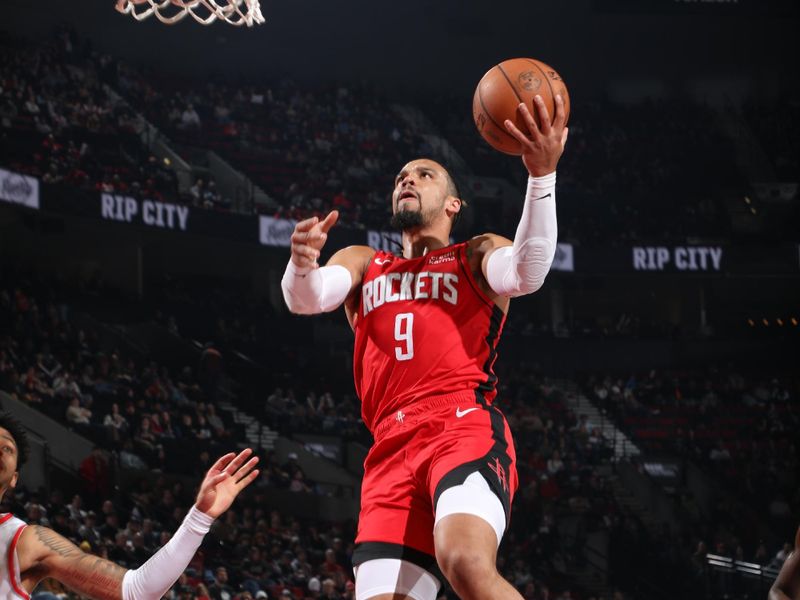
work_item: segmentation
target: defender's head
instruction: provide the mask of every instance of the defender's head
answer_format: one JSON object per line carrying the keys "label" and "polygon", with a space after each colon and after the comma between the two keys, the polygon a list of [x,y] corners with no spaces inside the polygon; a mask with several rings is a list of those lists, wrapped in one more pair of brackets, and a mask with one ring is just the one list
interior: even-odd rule
{"label": "defender's head", "polygon": [[0,412],[0,499],[8,489],[12,489],[16,486],[19,474],[18,472],[27,460],[29,450],[27,434],[20,422],[6,412]]}

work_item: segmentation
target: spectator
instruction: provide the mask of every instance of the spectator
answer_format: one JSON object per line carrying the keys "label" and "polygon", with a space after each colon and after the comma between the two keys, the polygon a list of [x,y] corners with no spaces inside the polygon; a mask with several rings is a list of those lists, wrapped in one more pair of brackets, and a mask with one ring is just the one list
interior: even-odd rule
{"label": "spectator", "polygon": [[182,128],[188,130],[199,129],[201,124],[200,118],[193,105],[189,103],[181,116],[181,124]]}
{"label": "spectator", "polygon": [[70,401],[66,413],[66,420],[70,423],[77,426],[88,426],[90,423],[90,419],[92,415],[91,411],[80,405],[80,401],[77,397],[73,397]]}
{"label": "spectator", "polygon": [[220,566],[215,569],[215,579],[213,584],[209,586],[208,590],[212,600],[232,600],[235,594],[234,590],[228,583],[228,573],[225,567]]}

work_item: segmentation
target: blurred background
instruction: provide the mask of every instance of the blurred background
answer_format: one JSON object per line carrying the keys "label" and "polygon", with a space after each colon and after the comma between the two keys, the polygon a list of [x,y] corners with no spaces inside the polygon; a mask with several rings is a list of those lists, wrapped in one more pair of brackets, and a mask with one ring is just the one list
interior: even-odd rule
{"label": "blurred background", "polygon": [[[387,227],[393,176],[409,159],[428,155],[449,167],[470,205],[455,239],[489,231],[514,236],[527,174],[519,159],[496,153],[479,137],[471,118],[472,93],[483,72],[506,58],[529,55],[556,67],[570,88],[570,138],[558,171],[559,246],[553,269],[540,292],[513,302],[499,350],[499,403],[515,433],[521,482],[509,531],[500,549],[499,568],[528,600],[763,599],[791,546],[800,517],[798,474],[800,303],[800,98],[797,75],[800,10],[792,0],[633,0],[373,2],[324,3],[313,0],[262,3],[266,24],[248,29],[219,24],[138,22],[115,11],[113,0],[75,2],[7,0],[0,23],[0,404],[30,429],[34,451],[14,495],[3,498],[3,510],[48,525],[95,553],[135,568],[165,541],[191,505],[200,477],[219,453],[251,445],[267,466],[255,486],[219,521],[169,598],[354,598],[350,563],[363,458],[371,442],[352,383],[352,336],[342,312],[308,319],[289,315],[279,288],[295,220],[337,209],[343,214],[325,251],[353,243],[394,250],[399,236]],[[76,597],[49,581],[32,597],[43,600]]]}

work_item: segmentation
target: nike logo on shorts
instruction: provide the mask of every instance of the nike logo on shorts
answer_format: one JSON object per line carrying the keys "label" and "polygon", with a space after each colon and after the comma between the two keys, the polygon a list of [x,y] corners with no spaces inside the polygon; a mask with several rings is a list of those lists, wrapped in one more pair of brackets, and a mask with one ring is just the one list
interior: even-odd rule
{"label": "nike logo on shorts", "polygon": [[478,410],[478,407],[474,407],[462,411],[460,408],[457,408],[456,415],[457,418],[461,418],[473,411]]}

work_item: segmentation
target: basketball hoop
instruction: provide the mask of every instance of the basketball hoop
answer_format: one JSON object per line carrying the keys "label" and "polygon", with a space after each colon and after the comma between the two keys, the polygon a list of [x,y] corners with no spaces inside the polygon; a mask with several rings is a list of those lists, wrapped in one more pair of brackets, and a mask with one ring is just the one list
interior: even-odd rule
{"label": "basketball hoop", "polygon": [[198,22],[203,25],[210,25],[219,19],[235,26],[261,24],[265,22],[258,0],[117,0],[116,10],[123,14],[130,14],[138,21],[142,21],[154,15],[160,21],[171,26],[189,14]]}

